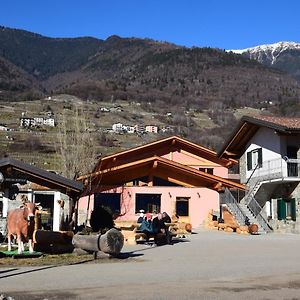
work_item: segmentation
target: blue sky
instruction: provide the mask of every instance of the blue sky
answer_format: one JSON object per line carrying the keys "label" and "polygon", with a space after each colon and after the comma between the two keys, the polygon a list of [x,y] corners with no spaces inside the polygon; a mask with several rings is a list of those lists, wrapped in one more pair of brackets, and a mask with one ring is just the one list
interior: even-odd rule
{"label": "blue sky", "polygon": [[207,46],[225,49],[235,49],[244,48],[261,44],[283,41],[293,41],[300,42],[300,1],[296,0],[253,0],[249,1],[241,0],[157,0],[51,0],[1,0],[0,13],[0,24],[9,27],[24,29],[53,37],[63,37],[92,36],[103,39],[115,34],[125,37],[146,37],[162,41],[167,41],[186,46]]}

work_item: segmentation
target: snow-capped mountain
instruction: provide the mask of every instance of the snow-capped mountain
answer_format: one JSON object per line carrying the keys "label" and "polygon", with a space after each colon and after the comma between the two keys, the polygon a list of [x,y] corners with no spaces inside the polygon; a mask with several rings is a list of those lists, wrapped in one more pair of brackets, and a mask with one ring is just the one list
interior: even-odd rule
{"label": "snow-capped mountain", "polygon": [[258,61],[263,64],[279,69],[292,75],[300,79],[300,43],[292,42],[278,42],[278,43],[262,45],[250,48],[235,50],[227,50],[239,54]]}

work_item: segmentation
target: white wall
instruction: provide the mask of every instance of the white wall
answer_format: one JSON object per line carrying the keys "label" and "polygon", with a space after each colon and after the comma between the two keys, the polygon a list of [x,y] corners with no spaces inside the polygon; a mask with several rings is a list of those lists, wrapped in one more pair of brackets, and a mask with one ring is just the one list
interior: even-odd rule
{"label": "white wall", "polygon": [[[281,169],[281,163],[278,161],[282,159],[282,153],[281,155],[282,147],[282,140],[280,136],[273,130],[268,128],[260,128],[257,132],[252,138],[247,145],[245,153],[249,152],[258,148],[262,148],[262,153],[263,167],[258,169],[260,171],[254,173],[261,174],[265,171],[266,174],[270,171],[269,167],[271,166],[271,170],[276,170],[279,166]],[[246,166],[246,178],[248,179],[251,175],[254,170],[247,170]],[[275,159],[274,164],[269,164],[263,163],[267,161],[271,161]],[[247,167],[247,156],[245,162]],[[282,160],[284,165],[286,163]]]}

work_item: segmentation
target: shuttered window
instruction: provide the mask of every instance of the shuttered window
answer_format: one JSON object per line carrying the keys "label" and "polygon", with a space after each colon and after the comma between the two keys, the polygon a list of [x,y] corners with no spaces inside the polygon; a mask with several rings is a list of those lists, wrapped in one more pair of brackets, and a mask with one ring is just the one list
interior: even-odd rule
{"label": "shuttered window", "polygon": [[247,171],[255,169],[258,164],[258,168],[261,168],[263,164],[262,153],[262,148],[257,148],[259,149],[255,149],[249,152],[247,152]]}
{"label": "shuttered window", "polygon": [[278,220],[281,220],[290,219],[294,221],[296,221],[296,203],[295,199],[278,199],[277,202],[277,214]]}

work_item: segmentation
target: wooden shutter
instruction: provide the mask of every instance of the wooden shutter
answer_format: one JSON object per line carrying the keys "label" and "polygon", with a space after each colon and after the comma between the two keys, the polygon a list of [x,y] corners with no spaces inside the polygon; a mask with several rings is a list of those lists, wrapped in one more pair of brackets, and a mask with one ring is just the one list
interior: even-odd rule
{"label": "wooden shutter", "polygon": [[262,157],[262,148],[259,148],[258,151],[258,166],[261,167],[262,167],[263,162]]}
{"label": "wooden shutter", "polygon": [[247,152],[247,169],[248,171],[252,169],[252,152]]}
{"label": "wooden shutter", "polygon": [[277,214],[278,220],[281,220],[286,219],[286,205],[283,199],[278,199],[277,202]]}
{"label": "wooden shutter", "polygon": [[290,202],[291,200],[291,216],[293,221],[296,221],[296,203],[295,199],[291,199]]}

